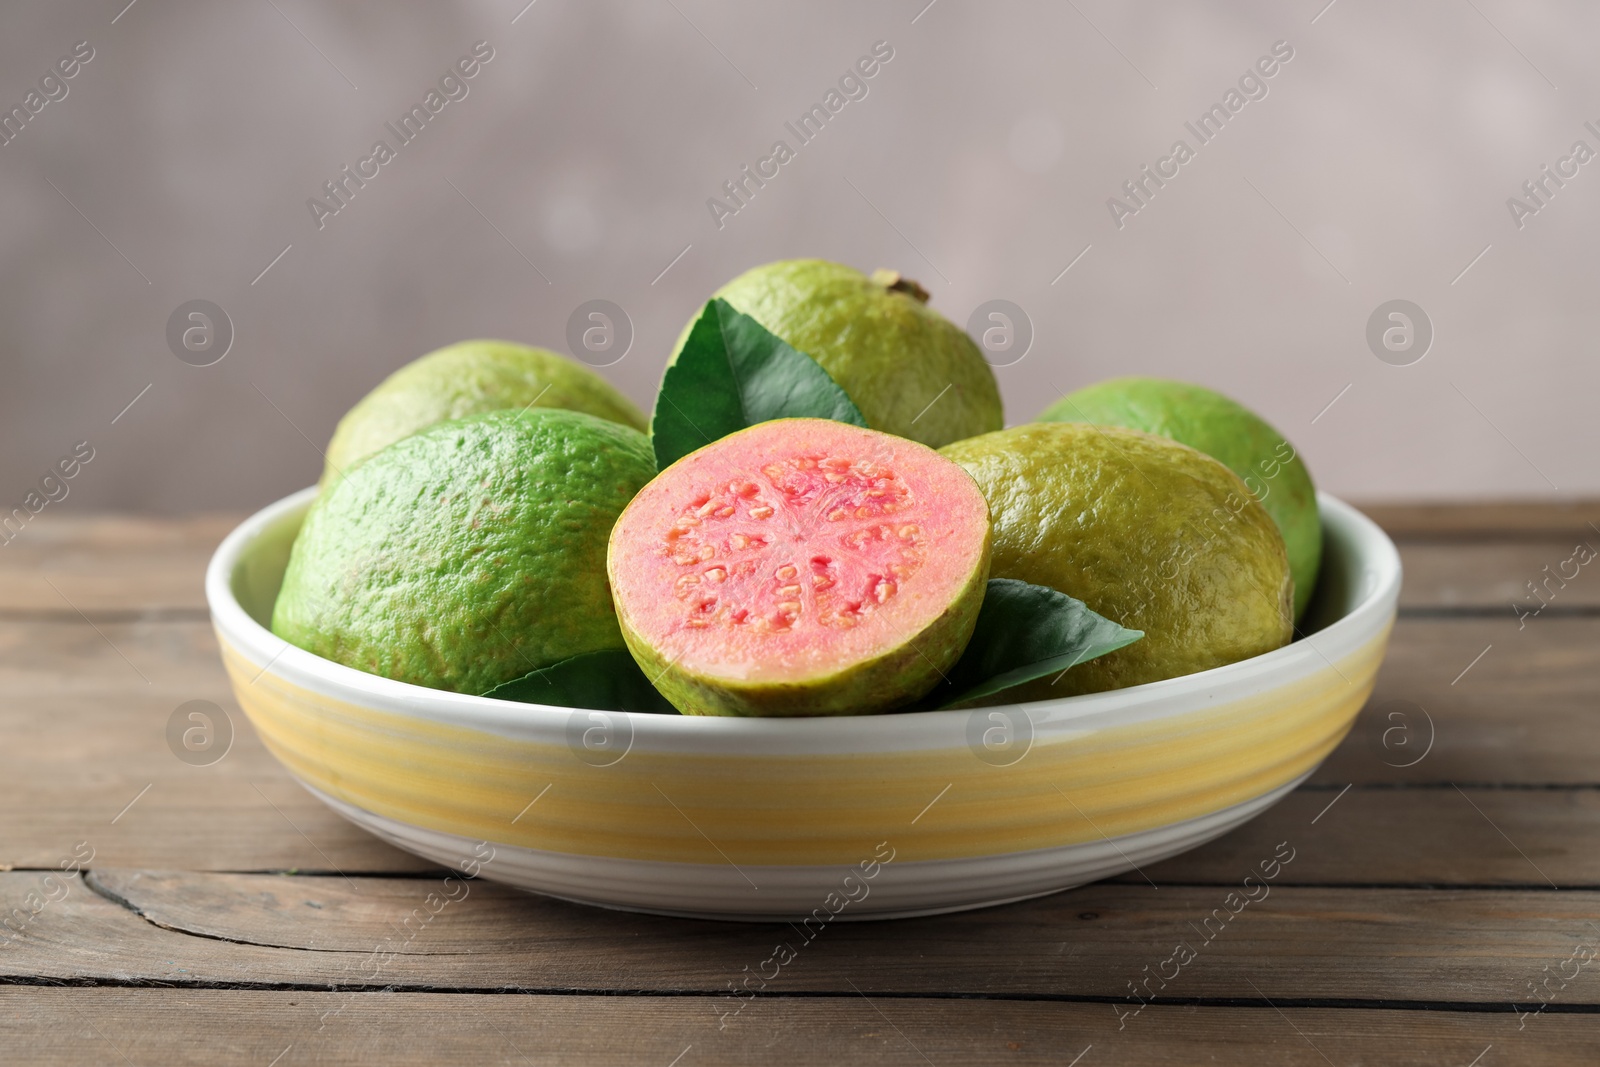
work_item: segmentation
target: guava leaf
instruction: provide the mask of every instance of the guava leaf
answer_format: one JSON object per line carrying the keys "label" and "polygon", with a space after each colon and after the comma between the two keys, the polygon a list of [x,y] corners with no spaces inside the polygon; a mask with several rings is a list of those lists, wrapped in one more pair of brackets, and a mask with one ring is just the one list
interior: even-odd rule
{"label": "guava leaf", "polygon": [[608,649],[578,655],[497,686],[484,695],[493,698],[558,706],[600,710],[678,714],[676,710],[657,691],[626,649]]}
{"label": "guava leaf", "polygon": [[1127,629],[1091,610],[1084,603],[1049,587],[1008,579],[990,579],[973,636],[957,663],[921,706],[941,709],[969,705],[1019,684],[1055,674],[1135,642],[1144,636],[1142,631]]}
{"label": "guava leaf", "polygon": [[664,375],[652,417],[651,436],[659,470],[698,449],[733,432],[768,420],[796,417],[825,418],[866,427],[866,421],[850,398],[812,357],[792,347],[719,297],[707,302],[678,355]]}

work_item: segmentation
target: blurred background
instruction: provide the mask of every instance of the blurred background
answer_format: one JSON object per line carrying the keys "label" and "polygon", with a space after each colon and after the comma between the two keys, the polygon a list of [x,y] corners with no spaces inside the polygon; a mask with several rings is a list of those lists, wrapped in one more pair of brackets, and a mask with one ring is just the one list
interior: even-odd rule
{"label": "blurred background", "polygon": [[[612,301],[631,322],[631,345],[591,359],[646,411],[675,336],[717,285],[765,260],[813,255],[914,276],[959,324],[992,299],[1012,302],[1031,325],[1031,346],[995,357],[1009,423],[1026,421],[1061,394],[1107,376],[1142,372],[1203,382],[1255,408],[1301,449],[1323,489],[1362,500],[1567,497],[1600,493],[1594,237],[1600,214],[1600,146],[1599,9],[1576,1],[1070,3],[891,0],[796,4],[663,0],[395,0],[381,5],[290,0],[64,0],[6,7],[0,15],[0,109],[13,109],[0,157],[0,511],[10,512],[81,441],[94,451],[56,508],[164,513],[253,509],[315,480],[325,443],[342,411],[402,363],[459,338],[505,337],[568,352],[568,318],[589,300]],[[479,41],[491,56],[403,147],[389,130]],[[877,43],[890,57],[808,144],[789,131]],[[1290,53],[1206,144],[1187,130],[1280,43]],[[333,216],[307,207],[382,139],[397,151]],[[169,319],[197,299],[223,311],[208,355],[169,345]],[[722,189],[780,139],[795,157],[740,207]],[[1141,205],[1122,190],[1183,139],[1195,155]],[[1368,320],[1395,299],[1415,305],[1386,349]]]}

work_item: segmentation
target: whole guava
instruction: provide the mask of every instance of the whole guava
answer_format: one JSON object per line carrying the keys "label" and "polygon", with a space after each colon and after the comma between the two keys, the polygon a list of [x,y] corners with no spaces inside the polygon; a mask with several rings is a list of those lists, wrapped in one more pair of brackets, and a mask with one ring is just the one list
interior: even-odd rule
{"label": "whole guava", "polygon": [[309,510],[293,547],[272,617],[272,631],[292,644],[349,667],[424,686],[474,694],[580,654],[623,647],[605,573],[606,544],[617,515],[656,472],[648,439],[637,430],[587,414],[551,408],[493,411],[435,425],[397,441],[326,487]]}
{"label": "whole guava", "polygon": [[1018,699],[1043,699],[1114,689],[1198,672],[1268,652],[1288,642],[1292,635],[1292,582],[1283,540],[1272,520],[1235,474],[1214,458],[1174,441],[1138,431],[1079,423],[1034,423],[958,442],[940,450],[973,475],[989,504],[993,526],[992,576],[1045,585],[1083,601],[1095,612],[1146,635],[1134,644],[1017,689]]}
{"label": "whole guava", "polygon": [[[793,259],[758,266],[736,277],[715,293],[794,348],[814,358],[853,401],[871,428],[914,440],[935,448],[956,440],[999,429],[1004,424],[1001,400],[992,370],[974,341],[960,328],[927,305],[928,293],[915,283],[887,270],[868,276],[847,266],[819,259]],[[689,321],[673,350],[675,361],[694,323]]]}
{"label": "whole guava", "polygon": [[1197,385],[1150,377],[1124,377],[1101,382],[1069,394],[1042,411],[1038,421],[1083,422],[1141,430],[1178,441],[1218,459],[1239,476],[1277,524],[1285,542],[1295,586],[1295,617],[1302,617],[1314,591],[1322,554],[1322,529],[1315,488],[1306,465],[1286,438],[1253,412],[1224,395]]}
{"label": "whole guava", "polygon": [[497,340],[469,340],[438,349],[398,369],[353,406],[340,421],[329,444],[322,482],[326,485],[389,444],[437,423],[501,408],[543,407],[580,411],[643,431],[647,430],[646,418],[631,402],[592,369],[545,349]]}

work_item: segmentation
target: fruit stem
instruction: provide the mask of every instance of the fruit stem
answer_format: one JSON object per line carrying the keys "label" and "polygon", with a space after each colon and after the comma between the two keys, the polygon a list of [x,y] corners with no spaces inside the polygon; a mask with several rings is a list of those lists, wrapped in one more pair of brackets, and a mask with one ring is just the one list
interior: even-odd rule
{"label": "fruit stem", "polygon": [[916,281],[904,277],[897,271],[880,268],[872,273],[871,280],[884,286],[889,290],[904,293],[913,297],[921,303],[926,304],[930,298],[929,292]]}

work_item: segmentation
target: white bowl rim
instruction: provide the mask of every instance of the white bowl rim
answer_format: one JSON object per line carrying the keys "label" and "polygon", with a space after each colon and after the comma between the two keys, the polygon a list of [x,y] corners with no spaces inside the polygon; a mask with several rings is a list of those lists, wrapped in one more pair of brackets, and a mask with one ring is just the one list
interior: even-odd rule
{"label": "white bowl rim", "polygon": [[1198,673],[1105,692],[967,710],[911,712],[856,716],[754,718],[608,712],[517,702],[438,690],[380,677],[330,661],[287,643],[251,618],[232,592],[232,576],[243,554],[268,527],[315,497],[319,487],[311,486],[264,507],[231,531],[218,547],[206,569],[205,590],[215,628],[262,671],[304,678],[318,691],[356,705],[379,706],[393,713],[520,736],[551,736],[564,732],[576,716],[623,720],[633,741],[648,739],[661,748],[688,749],[752,742],[775,751],[792,742],[795,751],[867,752],[918,744],[913,737],[948,739],[953,718],[987,713],[1006,707],[1021,709],[1035,728],[1048,721],[1057,732],[1077,724],[1092,729],[1114,714],[1117,722],[1146,721],[1195,711],[1199,706],[1271,688],[1334,662],[1315,642],[1339,644],[1345,656],[1381,632],[1395,614],[1402,577],[1399,552],[1382,528],[1349,504],[1319,490],[1318,500],[1323,522],[1351,539],[1363,581],[1357,606],[1321,630],[1268,653]]}

